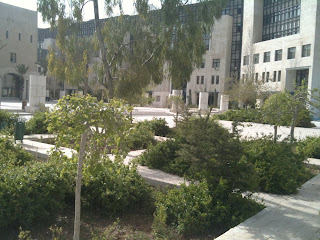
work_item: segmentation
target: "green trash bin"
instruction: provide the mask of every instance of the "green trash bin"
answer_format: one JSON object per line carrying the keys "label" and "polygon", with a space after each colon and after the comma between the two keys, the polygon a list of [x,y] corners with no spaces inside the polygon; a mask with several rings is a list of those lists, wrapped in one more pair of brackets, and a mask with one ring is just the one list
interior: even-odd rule
{"label": "green trash bin", "polygon": [[16,121],[15,124],[14,133],[14,137],[15,141],[18,140],[24,141],[23,140],[25,129],[25,122],[23,121]]}

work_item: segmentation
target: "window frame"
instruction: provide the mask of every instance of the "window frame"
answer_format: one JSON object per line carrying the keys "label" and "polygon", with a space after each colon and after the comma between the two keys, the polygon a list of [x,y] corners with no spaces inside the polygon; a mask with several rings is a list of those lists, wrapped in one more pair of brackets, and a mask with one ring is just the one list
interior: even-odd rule
{"label": "window frame", "polygon": [[255,54],[253,56],[253,63],[255,64],[259,64],[259,53]]}
{"label": "window frame", "polygon": [[10,52],[10,63],[17,63],[17,58],[16,53]]}
{"label": "window frame", "polygon": [[302,45],[302,50],[301,57],[310,57],[311,55],[311,44],[305,44],[307,45]]}
{"label": "window frame", "polygon": [[220,67],[220,59],[213,59],[212,64],[212,68],[217,69],[221,68]]}
{"label": "window frame", "polygon": [[264,63],[269,62],[270,62],[271,56],[271,51],[266,51],[268,52],[264,52],[264,57],[263,61]]}
{"label": "window frame", "polygon": [[296,47],[290,47],[289,49],[288,47],[288,51],[287,58],[288,60],[293,59],[295,59],[296,51]]}
{"label": "window frame", "polygon": [[283,52],[282,49],[277,49],[279,50],[275,50],[275,61],[282,61],[282,56]]}

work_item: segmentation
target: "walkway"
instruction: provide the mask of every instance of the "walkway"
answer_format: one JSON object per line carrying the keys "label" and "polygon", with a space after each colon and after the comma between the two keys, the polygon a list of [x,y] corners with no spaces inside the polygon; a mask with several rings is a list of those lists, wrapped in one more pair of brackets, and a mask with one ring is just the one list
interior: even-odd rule
{"label": "walkway", "polygon": [[[246,220],[246,221],[231,229],[216,239],[217,240],[320,240],[320,174],[304,184],[298,194],[295,195],[283,196],[261,193],[253,195],[256,199],[263,202],[267,207],[256,215]],[[316,163],[320,168],[320,160],[313,159],[311,162]]]}
{"label": "walkway", "polygon": [[[137,170],[140,175],[149,183],[154,186],[175,186],[179,187],[183,183],[189,184],[183,178],[173,175],[164,172],[156,169],[150,169],[144,166],[138,166]],[[34,154],[37,158],[47,159],[50,153],[51,149],[53,149],[54,145],[47,144],[27,139],[25,139],[21,145],[28,151]],[[124,164],[128,165],[132,160],[136,158],[143,153],[144,150],[133,151],[129,152],[127,156],[124,160]],[[71,157],[74,150],[67,148],[59,148],[64,152],[66,156]],[[48,135],[28,135],[27,138],[41,138],[41,136],[44,138],[48,137]],[[110,159],[113,160],[113,156],[109,155]]]}

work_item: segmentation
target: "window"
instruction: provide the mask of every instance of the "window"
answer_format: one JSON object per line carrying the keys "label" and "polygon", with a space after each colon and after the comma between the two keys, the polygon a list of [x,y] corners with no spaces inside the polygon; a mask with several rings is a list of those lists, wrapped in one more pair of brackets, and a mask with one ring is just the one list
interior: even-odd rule
{"label": "window", "polygon": [[282,81],[281,80],[281,71],[278,71],[278,82]]}
{"label": "window", "polygon": [[220,67],[220,59],[213,59],[212,67],[216,69],[219,69]]}
{"label": "window", "polygon": [[204,76],[201,76],[201,84],[204,84]]}
{"label": "window", "polygon": [[269,82],[269,72],[266,72],[266,82]]}
{"label": "window", "polygon": [[214,75],[213,77],[212,75],[211,84],[214,84],[215,82]]}
{"label": "window", "polygon": [[201,68],[205,68],[205,60],[203,60],[201,64]]}
{"label": "window", "polygon": [[39,65],[38,69],[38,73],[41,73],[41,67]]}
{"label": "window", "polygon": [[310,56],[311,44],[307,44],[309,45],[303,45],[302,48],[302,57],[306,57]]}
{"label": "window", "polygon": [[270,62],[270,58],[271,52],[270,51],[268,52],[264,52],[264,62]]}
{"label": "window", "polygon": [[275,61],[281,61],[282,59],[282,49],[278,50],[276,50],[275,53]]}
{"label": "window", "polygon": [[9,38],[9,34],[7,29],[6,34],[6,39],[8,39]]}
{"label": "window", "polygon": [[296,34],[300,32],[300,12],[301,8],[300,6],[302,0],[265,0],[263,8],[263,19],[262,40],[264,41],[291,35]]}
{"label": "window", "polygon": [[253,62],[254,64],[258,64],[259,62],[259,54],[254,54],[253,58]]}
{"label": "window", "polygon": [[21,41],[21,33],[19,33],[18,36],[19,41]]}
{"label": "window", "polygon": [[262,81],[265,82],[265,72],[263,72],[262,75]]}
{"label": "window", "polygon": [[216,78],[216,84],[219,84],[219,75],[217,75]]}
{"label": "window", "polygon": [[160,96],[156,96],[156,102],[160,102],[160,98],[161,100]]}
{"label": "window", "polygon": [[197,76],[197,80],[196,83],[199,84],[199,80],[200,78],[201,77]]}
{"label": "window", "polygon": [[277,71],[274,71],[273,78],[273,82],[276,82],[277,75]]}
{"label": "window", "polygon": [[209,34],[204,34],[203,36],[203,40],[205,47],[206,50],[209,50],[210,48],[210,43],[211,35]]}
{"label": "window", "polygon": [[247,55],[243,57],[243,65],[246,66],[244,65],[249,65],[249,56]]}
{"label": "window", "polygon": [[259,74],[257,73],[255,73],[255,83],[259,82],[258,81],[258,78]]}
{"label": "window", "polygon": [[292,48],[288,48],[288,59],[294,59],[295,57],[296,47],[290,47]]}
{"label": "window", "polygon": [[10,53],[10,63],[16,63],[16,53]]}
{"label": "window", "polygon": [[30,36],[30,43],[34,42],[33,41],[33,38],[31,34]]}

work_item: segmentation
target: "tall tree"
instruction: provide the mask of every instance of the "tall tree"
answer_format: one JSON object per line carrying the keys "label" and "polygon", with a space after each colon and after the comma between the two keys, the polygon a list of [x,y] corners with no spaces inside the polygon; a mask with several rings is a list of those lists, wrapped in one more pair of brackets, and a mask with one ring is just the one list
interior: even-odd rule
{"label": "tall tree", "polygon": [[23,98],[24,82],[25,82],[24,77],[27,72],[28,72],[29,66],[27,66],[24,64],[19,64],[14,67],[18,74],[20,75],[19,78],[16,78],[16,88],[18,92],[18,94],[21,100]]}
{"label": "tall tree", "polygon": [[48,59],[48,69],[51,75],[58,77],[60,81],[64,81],[73,86],[83,89],[85,95],[87,94],[89,86],[89,81],[88,76],[90,71],[89,62],[91,57],[94,53],[93,48],[93,44],[91,39],[86,38],[82,37],[82,38],[76,36],[77,32],[78,31],[74,31],[71,36],[67,36],[64,34],[59,36],[57,43],[59,50],[55,49],[50,49],[50,53]]}
{"label": "tall tree", "polygon": [[[59,19],[69,18],[73,21],[82,22],[82,12],[88,2],[93,1],[94,9],[97,39],[100,50],[105,79],[105,84],[109,93],[109,98],[113,98],[115,94],[122,95],[117,90],[128,84],[134,87],[139,92],[152,82],[158,83],[162,81],[164,68],[172,80],[174,87],[179,87],[188,79],[195,65],[200,65],[205,48],[203,42],[203,34],[210,32],[215,19],[219,18],[227,0],[196,0],[197,4],[188,5],[193,1],[187,0],[167,0],[161,1],[161,8],[151,12],[148,0],[135,0],[134,5],[139,15],[128,17],[123,15],[109,22],[108,26],[104,30],[105,34],[101,31],[102,27],[98,12],[99,8],[97,0],[73,0],[67,8],[64,1],[38,0],[38,10],[42,13],[43,18],[59,28],[66,28]],[[119,7],[122,13],[122,0],[105,0],[105,7],[110,17],[115,7]],[[70,9],[70,13],[67,17],[65,9]],[[67,34],[66,30],[59,33]]]}

